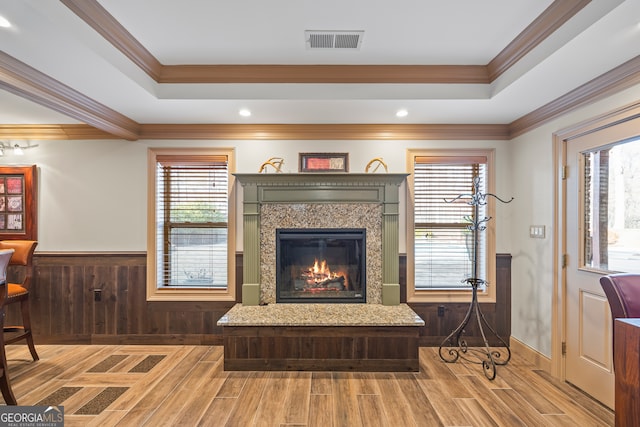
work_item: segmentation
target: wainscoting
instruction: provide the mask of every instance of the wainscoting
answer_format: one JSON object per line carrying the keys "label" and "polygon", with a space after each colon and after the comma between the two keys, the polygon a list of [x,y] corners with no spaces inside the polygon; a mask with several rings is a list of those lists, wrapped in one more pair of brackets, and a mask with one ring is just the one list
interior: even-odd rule
{"label": "wainscoting", "polygon": [[[54,343],[93,344],[195,344],[222,345],[222,328],[215,324],[235,303],[231,302],[146,302],[146,253],[120,254],[35,254],[35,272],[30,299],[33,326],[36,344]],[[462,320],[468,307],[467,303],[410,303],[410,307],[427,323],[420,330],[419,346],[437,346]],[[509,341],[511,327],[511,256],[507,254],[497,254],[496,303],[482,304],[483,314],[504,340]],[[401,302],[406,302],[406,257],[400,255],[400,270]],[[242,253],[236,256],[237,302],[242,301]],[[482,342],[474,326],[469,326],[467,333],[469,345],[478,345]],[[18,313],[14,307],[9,307],[6,324],[16,323]],[[444,316],[438,317],[438,306],[444,306]],[[97,301],[95,290],[99,290],[100,297]]]}

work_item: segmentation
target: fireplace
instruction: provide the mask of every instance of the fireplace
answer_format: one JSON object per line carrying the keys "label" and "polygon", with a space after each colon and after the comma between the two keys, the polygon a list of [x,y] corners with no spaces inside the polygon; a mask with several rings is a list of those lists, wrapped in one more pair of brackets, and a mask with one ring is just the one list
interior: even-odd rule
{"label": "fireplace", "polygon": [[[366,231],[366,272],[362,269],[362,301],[368,305],[400,305],[399,264],[399,209],[401,192],[399,188],[408,174],[339,173],[259,174],[233,174],[242,185],[243,199],[243,270],[242,305],[263,305],[274,304],[280,301],[276,294],[277,271],[276,250],[276,232],[280,229],[360,229]],[[314,302],[321,301],[299,298],[303,301]],[[329,260],[329,269],[334,270]]]}
{"label": "fireplace", "polygon": [[316,303],[366,303],[366,229],[326,229],[297,229],[276,229],[276,302],[289,303],[311,302]]}

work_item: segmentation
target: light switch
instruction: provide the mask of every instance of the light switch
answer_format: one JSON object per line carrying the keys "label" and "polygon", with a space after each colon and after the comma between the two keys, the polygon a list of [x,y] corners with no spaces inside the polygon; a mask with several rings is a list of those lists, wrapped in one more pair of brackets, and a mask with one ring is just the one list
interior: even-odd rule
{"label": "light switch", "polygon": [[530,237],[533,238],[545,238],[545,226],[543,225],[531,225],[530,228]]}

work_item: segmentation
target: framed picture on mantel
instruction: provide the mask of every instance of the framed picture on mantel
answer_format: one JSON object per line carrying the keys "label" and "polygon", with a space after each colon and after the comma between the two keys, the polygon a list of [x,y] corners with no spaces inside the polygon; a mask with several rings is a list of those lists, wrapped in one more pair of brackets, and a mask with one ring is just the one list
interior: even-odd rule
{"label": "framed picture on mantel", "polygon": [[22,239],[27,240],[37,240],[36,182],[37,169],[35,165],[31,166],[0,166],[0,240]]}
{"label": "framed picture on mantel", "polygon": [[299,153],[299,172],[348,172],[348,153]]}

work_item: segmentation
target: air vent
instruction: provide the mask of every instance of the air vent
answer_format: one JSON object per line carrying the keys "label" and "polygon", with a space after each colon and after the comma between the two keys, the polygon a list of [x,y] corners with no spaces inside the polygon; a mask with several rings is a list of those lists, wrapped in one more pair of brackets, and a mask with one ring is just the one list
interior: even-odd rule
{"label": "air vent", "polygon": [[316,31],[306,30],[305,35],[307,49],[359,49],[361,44],[364,33],[364,31]]}

